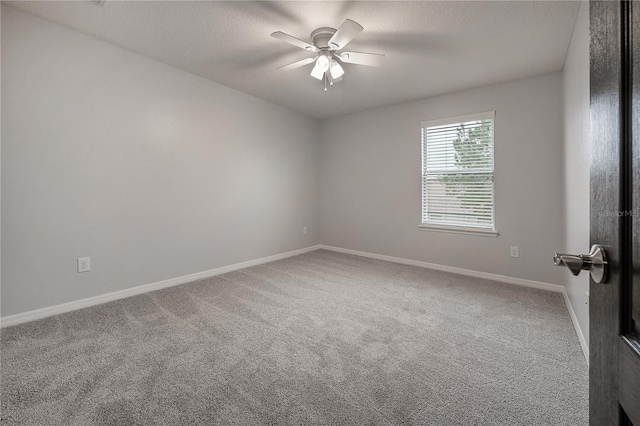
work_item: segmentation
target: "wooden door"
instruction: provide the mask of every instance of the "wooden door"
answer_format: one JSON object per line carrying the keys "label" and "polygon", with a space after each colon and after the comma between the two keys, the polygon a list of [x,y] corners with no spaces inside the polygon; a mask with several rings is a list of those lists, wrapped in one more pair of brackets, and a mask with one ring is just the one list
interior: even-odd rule
{"label": "wooden door", "polygon": [[603,284],[590,283],[590,422],[592,426],[640,425],[640,2],[601,1],[590,3],[591,117],[591,202],[590,237],[592,244],[598,243],[606,247],[610,268],[608,281]]}

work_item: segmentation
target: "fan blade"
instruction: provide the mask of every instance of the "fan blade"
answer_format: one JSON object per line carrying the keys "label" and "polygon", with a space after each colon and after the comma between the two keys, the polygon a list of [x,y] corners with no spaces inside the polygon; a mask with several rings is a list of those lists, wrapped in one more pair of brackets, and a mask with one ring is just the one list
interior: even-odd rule
{"label": "fan blade", "polygon": [[289,35],[280,31],[271,34],[271,36],[275,38],[293,45],[300,48],[313,52],[317,52],[317,48],[314,46],[306,42]]}
{"label": "fan blade", "polygon": [[316,57],[312,57],[314,58],[307,58],[294,62],[290,64],[279,67],[276,69],[283,70],[291,70],[311,63],[315,61]]}
{"label": "fan blade", "polygon": [[345,63],[348,63],[376,67],[381,66],[384,60],[385,55],[381,54],[366,53],[356,52],[344,52],[339,55],[340,60]]}
{"label": "fan blade", "polygon": [[328,43],[331,48],[335,50],[339,50],[343,48],[360,33],[364,29],[361,25],[347,18],[341,26],[331,38]]}

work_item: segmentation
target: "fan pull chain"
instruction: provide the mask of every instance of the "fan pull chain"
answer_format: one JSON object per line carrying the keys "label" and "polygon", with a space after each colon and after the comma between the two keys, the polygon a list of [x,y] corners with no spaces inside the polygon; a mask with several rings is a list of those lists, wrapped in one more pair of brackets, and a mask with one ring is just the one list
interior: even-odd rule
{"label": "fan pull chain", "polygon": [[324,91],[326,92],[328,90],[327,85],[327,75],[325,71],[324,78]]}

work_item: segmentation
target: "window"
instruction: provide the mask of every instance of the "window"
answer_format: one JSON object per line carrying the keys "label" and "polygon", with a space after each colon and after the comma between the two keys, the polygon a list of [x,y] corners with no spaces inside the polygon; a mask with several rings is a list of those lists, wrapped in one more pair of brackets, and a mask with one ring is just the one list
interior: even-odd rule
{"label": "window", "polygon": [[421,122],[422,132],[422,219],[421,228],[497,236],[494,218],[494,121],[495,111],[440,120]]}

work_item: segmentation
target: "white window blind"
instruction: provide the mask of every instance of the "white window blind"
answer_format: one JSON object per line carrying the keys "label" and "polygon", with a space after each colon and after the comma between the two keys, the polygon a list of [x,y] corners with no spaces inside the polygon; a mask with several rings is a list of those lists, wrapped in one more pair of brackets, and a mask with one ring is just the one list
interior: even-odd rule
{"label": "white window blind", "polygon": [[453,230],[495,233],[494,206],[494,111],[484,113],[446,119],[429,121],[421,123],[422,131],[422,226]]}

